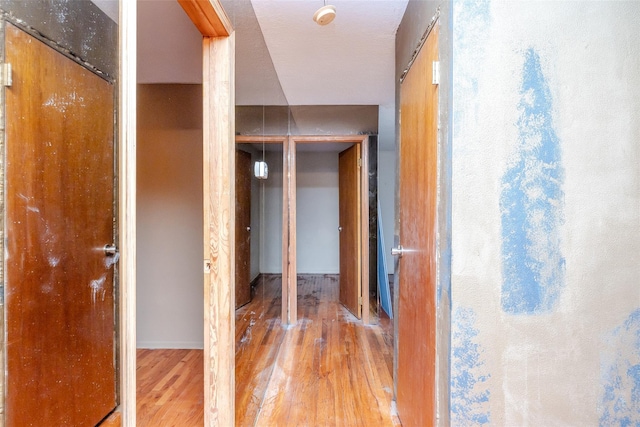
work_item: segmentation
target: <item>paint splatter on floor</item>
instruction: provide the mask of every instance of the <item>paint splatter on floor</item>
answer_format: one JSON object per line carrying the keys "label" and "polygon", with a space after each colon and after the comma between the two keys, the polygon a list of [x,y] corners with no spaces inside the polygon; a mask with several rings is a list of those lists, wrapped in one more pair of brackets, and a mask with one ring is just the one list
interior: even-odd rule
{"label": "paint splatter on floor", "polygon": [[487,373],[483,357],[484,351],[478,342],[477,337],[480,332],[476,328],[476,316],[474,310],[469,308],[456,307],[452,314],[452,337],[451,364],[452,368],[451,385],[451,424],[455,426],[469,426],[488,425],[490,421],[490,411],[488,407],[490,394],[486,383],[491,375]]}
{"label": "paint splatter on floor", "polygon": [[621,426],[640,427],[640,308],[630,314],[623,324],[613,330],[606,339],[606,343],[601,356],[601,379],[603,387],[599,411],[600,417],[599,422],[601,427],[610,426]]}
{"label": "paint splatter on floor", "polygon": [[542,72],[540,56],[535,49],[531,48],[525,51],[519,105],[520,117],[517,122],[518,138],[515,152],[502,179],[502,191],[500,201],[502,232],[502,254],[503,266],[502,307],[505,312],[516,314],[532,314],[551,311],[564,284],[565,261],[561,251],[560,234],[563,221],[564,201],[563,183],[564,179],[560,143],[553,126],[551,93],[546,79]]}

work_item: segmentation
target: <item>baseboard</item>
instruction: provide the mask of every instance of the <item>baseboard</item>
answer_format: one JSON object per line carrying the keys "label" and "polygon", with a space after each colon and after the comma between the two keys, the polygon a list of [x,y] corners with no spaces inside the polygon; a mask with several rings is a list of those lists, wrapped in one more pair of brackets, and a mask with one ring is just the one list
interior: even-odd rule
{"label": "baseboard", "polygon": [[204,342],[175,342],[161,341],[157,342],[153,341],[140,341],[136,344],[138,349],[204,349]]}

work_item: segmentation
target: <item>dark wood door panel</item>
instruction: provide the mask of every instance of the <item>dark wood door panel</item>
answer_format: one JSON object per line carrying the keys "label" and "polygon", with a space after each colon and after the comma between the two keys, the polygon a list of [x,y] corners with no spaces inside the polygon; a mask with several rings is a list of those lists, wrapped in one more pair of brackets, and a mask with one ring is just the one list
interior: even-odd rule
{"label": "dark wood door panel", "polygon": [[435,425],[435,361],[436,317],[435,306],[436,258],[437,136],[438,85],[432,85],[432,62],[438,60],[437,42],[438,34],[436,25],[431,32],[401,86],[401,108],[399,194],[400,242],[406,251],[399,262],[398,310],[397,317],[398,324],[397,406],[400,419],[405,426],[424,426]]}
{"label": "dark wood door panel", "polygon": [[250,270],[251,244],[250,240],[251,210],[251,181],[252,177],[251,164],[251,154],[241,150],[236,150],[236,220],[235,227],[236,249],[236,261],[235,265],[236,269],[235,282],[236,292],[235,303],[237,308],[251,301]]}
{"label": "dark wood door panel", "polygon": [[339,238],[340,244],[340,287],[339,298],[341,303],[356,317],[361,318],[361,306],[359,301],[361,289],[361,281],[360,266],[362,256],[360,244],[360,205],[361,198],[359,170],[360,144],[355,145],[339,154],[339,208],[340,234]]}
{"label": "dark wood door panel", "polygon": [[114,242],[114,90],[112,85],[14,26],[6,24],[6,61],[12,64],[14,84],[6,89],[6,231],[5,276],[7,364],[6,419],[7,426],[52,425],[95,425],[116,406],[115,369],[115,353],[114,258],[106,257],[103,247]]}

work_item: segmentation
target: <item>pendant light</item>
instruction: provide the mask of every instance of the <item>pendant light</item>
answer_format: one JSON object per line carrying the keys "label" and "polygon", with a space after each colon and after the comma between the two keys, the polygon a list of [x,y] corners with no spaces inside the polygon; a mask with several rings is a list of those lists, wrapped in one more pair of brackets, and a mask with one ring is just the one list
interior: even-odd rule
{"label": "pendant light", "polygon": [[254,167],[254,175],[257,179],[264,180],[268,179],[268,167],[265,158],[265,107],[263,104],[262,109],[262,134],[263,138],[262,143],[262,160],[255,162]]}

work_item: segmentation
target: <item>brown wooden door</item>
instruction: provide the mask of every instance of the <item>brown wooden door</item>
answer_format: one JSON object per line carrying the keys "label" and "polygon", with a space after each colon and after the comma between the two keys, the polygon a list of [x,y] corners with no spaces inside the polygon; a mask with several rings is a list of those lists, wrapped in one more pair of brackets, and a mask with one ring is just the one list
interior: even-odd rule
{"label": "brown wooden door", "polygon": [[6,394],[6,426],[94,426],[116,406],[114,271],[116,258],[105,256],[104,245],[114,243],[114,87],[106,81],[12,25],[6,24],[6,62],[13,64],[13,85],[6,88],[6,236],[5,268],[7,385]]}
{"label": "brown wooden door", "polygon": [[356,317],[361,318],[362,313],[360,301],[361,289],[361,268],[360,221],[360,204],[361,198],[359,170],[360,144],[355,145],[339,154],[339,224],[340,258],[340,287],[339,298],[341,303]]}
{"label": "brown wooden door", "polygon": [[432,62],[438,60],[437,41],[437,25],[431,32],[401,86],[401,102],[399,194],[400,243],[405,250],[399,263],[399,304],[397,318],[398,323],[397,408],[403,426],[429,426],[435,424],[435,333],[436,253],[437,131],[438,86],[432,84]]}
{"label": "brown wooden door", "polygon": [[236,150],[236,216],[235,231],[236,245],[235,266],[236,308],[248,303],[251,299],[250,274],[250,248],[251,202],[251,180],[252,176],[251,165],[251,154],[241,150]]}

